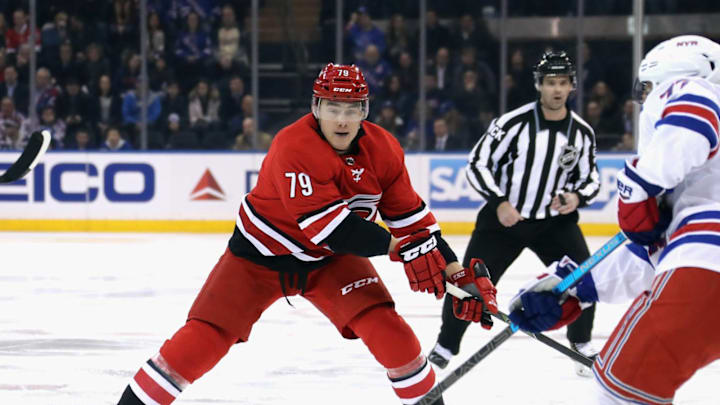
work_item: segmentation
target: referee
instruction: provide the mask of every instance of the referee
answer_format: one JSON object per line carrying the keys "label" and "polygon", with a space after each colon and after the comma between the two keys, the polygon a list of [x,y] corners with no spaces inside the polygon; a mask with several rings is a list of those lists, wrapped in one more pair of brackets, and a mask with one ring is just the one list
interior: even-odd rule
{"label": "referee", "polygon": [[[578,224],[577,208],[587,206],[597,195],[600,185],[595,159],[595,139],[593,129],[566,105],[568,96],[575,87],[575,68],[565,52],[546,52],[534,68],[535,87],[539,94],[539,100],[529,103],[494,120],[470,153],[466,174],[469,182],[487,202],[478,213],[475,227],[464,257],[463,265],[467,267],[472,257],[482,258],[488,267],[492,282],[496,285],[505,271],[526,247],[532,250],[546,266],[566,255],[579,264],[589,257],[589,251]],[[452,356],[458,354],[461,339],[469,323],[453,317],[452,298],[446,295],[442,315],[442,324],[437,344],[427,358],[443,369]],[[590,344],[595,307],[591,306],[567,329],[567,336],[573,348],[587,355],[597,354]],[[588,368],[578,364],[577,374],[589,376],[593,373]]]}

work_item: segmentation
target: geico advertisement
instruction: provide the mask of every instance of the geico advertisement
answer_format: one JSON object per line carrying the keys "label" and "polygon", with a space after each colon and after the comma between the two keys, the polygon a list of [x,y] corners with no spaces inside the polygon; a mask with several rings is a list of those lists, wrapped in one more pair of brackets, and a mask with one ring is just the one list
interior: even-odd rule
{"label": "geico advertisement", "polygon": [[[187,219],[234,220],[241,197],[255,185],[264,154],[228,152],[213,153],[86,153],[52,152],[47,154],[31,173],[22,180],[13,183],[0,185],[0,219]],[[427,201],[439,221],[474,222],[476,210],[485,202],[469,184],[464,173],[467,154],[408,154],[405,161],[413,185],[420,196]],[[602,155],[597,158],[602,185],[595,203],[580,212],[584,222],[615,223],[615,175],[623,166],[626,155]],[[18,153],[0,152],[0,170],[5,170],[17,157]]]}
{"label": "geico advertisement", "polygon": [[[234,219],[237,207],[242,197],[255,182],[264,155],[249,153],[77,153],[58,152],[47,154],[31,173],[22,180],[0,186],[0,217],[8,219],[86,219]],[[0,170],[5,170],[18,155],[11,153],[0,153]]]}
{"label": "geico advertisement", "polygon": [[[452,220],[457,220],[470,213],[473,213],[486,202],[469,183],[466,177],[465,170],[467,163],[467,155],[429,157],[429,204],[431,209],[435,210],[442,216],[446,216]],[[616,173],[621,170],[628,155],[613,154],[597,156],[597,162],[601,185],[599,192],[593,204],[581,210],[581,219],[585,222],[615,223]],[[471,216],[470,221],[475,220]]]}

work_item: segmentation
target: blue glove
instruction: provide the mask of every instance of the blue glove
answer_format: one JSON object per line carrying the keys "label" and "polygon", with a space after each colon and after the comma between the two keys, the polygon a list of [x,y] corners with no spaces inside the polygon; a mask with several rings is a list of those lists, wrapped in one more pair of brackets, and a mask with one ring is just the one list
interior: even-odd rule
{"label": "blue glove", "polygon": [[558,297],[550,292],[542,292],[538,293],[522,294],[521,299],[523,310],[515,310],[509,314],[509,318],[522,330],[533,333],[538,333],[544,331],[557,329],[570,323],[577,319],[581,313],[581,309],[576,298],[570,296],[563,304],[559,304]]}
{"label": "blue glove", "polygon": [[535,333],[550,330],[557,329],[570,323],[577,319],[585,307],[598,300],[594,282],[589,272],[581,278],[579,283],[561,296],[556,295],[551,291],[565,277],[577,268],[577,264],[566,256],[560,262],[556,262],[548,266],[550,270],[555,269],[554,274],[545,273],[529,283],[526,287],[521,289],[515,297],[511,300],[509,317],[518,327],[528,332]]}

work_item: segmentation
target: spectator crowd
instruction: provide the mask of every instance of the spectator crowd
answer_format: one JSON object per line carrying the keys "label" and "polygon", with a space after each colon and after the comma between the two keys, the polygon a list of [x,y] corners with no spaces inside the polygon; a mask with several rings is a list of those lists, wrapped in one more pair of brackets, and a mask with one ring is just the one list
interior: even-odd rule
{"label": "spectator crowd", "polygon": [[[0,6],[0,149],[22,149],[32,131],[47,129],[52,133],[52,148],[70,150],[129,150],[139,148],[143,103],[141,79],[139,0],[60,0],[49,2],[38,2],[35,41],[30,45],[30,25],[26,1],[3,2]],[[244,21],[247,3],[238,1],[190,0],[148,0],[148,78],[147,117],[149,128],[148,145],[150,149],[222,149],[236,147],[247,149],[253,147],[246,140],[253,137],[252,96],[246,92],[245,83],[248,79],[247,34]],[[28,85],[31,47],[35,49],[37,64],[33,100]]]}
{"label": "spectator crowd", "polygon": [[[383,2],[378,0],[349,0],[344,13],[348,15],[345,30],[345,52],[364,72],[371,90],[371,118],[396,136],[407,150],[420,150],[419,127],[425,126],[425,151],[467,150],[473,146],[498,113],[500,85],[506,88],[507,111],[537,99],[531,68],[544,51],[553,48],[567,50],[577,62],[575,42],[531,40],[510,42],[508,48],[508,68],[504,77],[499,77],[499,43],[486,26],[487,18],[498,18],[499,0],[452,1],[429,0],[424,29],[426,40],[426,66],[424,80],[427,101],[422,106],[418,100],[418,42],[420,34],[416,24],[419,11],[414,1]],[[632,53],[630,41],[593,40],[582,44],[582,101],[571,95],[570,106],[581,114],[595,129],[598,149],[606,151],[628,151],[634,149],[633,130],[633,104],[630,98]],[[574,16],[577,2],[549,1],[542,2],[522,1],[510,3],[509,16]],[[661,2],[648,2],[647,14],[668,14],[696,12],[720,12],[720,3],[703,0],[693,0],[687,3],[688,8],[681,7],[678,1],[668,0]],[[632,15],[631,2],[615,1],[594,2],[585,1],[585,15]],[[427,118],[423,124],[418,121],[422,107]],[[334,15],[326,10],[323,14],[329,19]],[[645,44],[648,48],[655,44],[652,40]],[[326,1],[326,9],[332,8]]]}
{"label": "spectator crowd", "polygon": [[[148,97],[142,97],[139,16],[139,0],[60,0],[38,2],[35,38],[32,44],[26,0],[0,1],[0,149],[21,149],[32,132],[43,129],[52,132],[52,148],[71,150],[130,150],[139,148],[142,111],[146,106],[149,149],[267,149],[271,141],[266,116],[253,117],[253,96],[245,89],[249,78],[249,0],[148,0]],[[408,150],[418,150],[422,143],[427,151],[468,150],[498,114],[500,85],[506,88],[508,110],[537,98],[532,79],[532,65],[548,45],[535,43],[510,44],[507,75],[499,77],[499,44],[484,22],[497,16],[498,0],[429,1],[424,28],[426,35],[425,104],[419,103],[417,1],[346,0],[345,56],[362,69],[371,89],[370,119],[392,132]],[[632,148],[633,106],[628,97],[631,71],[625,57],[600,40],[583,45],[583,100],[570,102],[582,106],[582,115],[594,127],[600,150],[628,150]],[[512,15],[572,15],[575,9],[560,1],[549,1],[537,10],[530,1],[513,6]],[[588,6],[586,13],[627,14],[627,1],[610,1]],[[668,0],[650,7],[655,13],[678,12],[678,1]],[[318,11],[322,20],[334,17],[334,1],[323,0]],[[28,89],[31,53],[34,49],[37,62],[33,92]],[[700,10],[720,11],[706,5],[716,3],[693,0],[689,2]],[[574,44],[553,43],[574,53]],[[605,56],[619,53],[616,64]],[[419,140],[421,126],[425,128],[426,140]],[[419,123],[422,109],[428,119]]]}

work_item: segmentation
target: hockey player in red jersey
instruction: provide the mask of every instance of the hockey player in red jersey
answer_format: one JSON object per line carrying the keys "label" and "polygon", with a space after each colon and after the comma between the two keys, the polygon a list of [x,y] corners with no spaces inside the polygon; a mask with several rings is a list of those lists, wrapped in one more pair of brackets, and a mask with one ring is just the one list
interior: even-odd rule
{"label": "hockey player in red jersey", "polygon": [[[191,308],[186,322],[135,375],[122,395],[119,404],[171,404],[183,389],[213,368],[235,343],[248,341],[252,326],[272,303],[284,296],[300,295],[314,304],[336,327],[344,338],[360,338],[378,362],[385,368],[392,387],[403,404],[414,404],[434,386],[436,376],[421,350],[419,342],[412,330],[394,309],[394,302],[367,257],[389,254],[392,260],[403,262],[411,288],[443,297],[445,279],[473,294],[473,298],[455,302],[458,318],[480,322],[488,328],[492,325],[488,312],[496,312],[495,290],[481,261],[473,261],[469,269],[464,269],[442,236],[435,218],[411,186],[401,146],[391,134],[368,121],[368,87],[360,70],[354,66],[328,64],[320,73],[313,86],[312,111],[277,134],[262,165],[256,187],[243,198],[236,220],[236,226],[227,249],[213,269]],[[391,232],[373,222],[379,213]]]}

